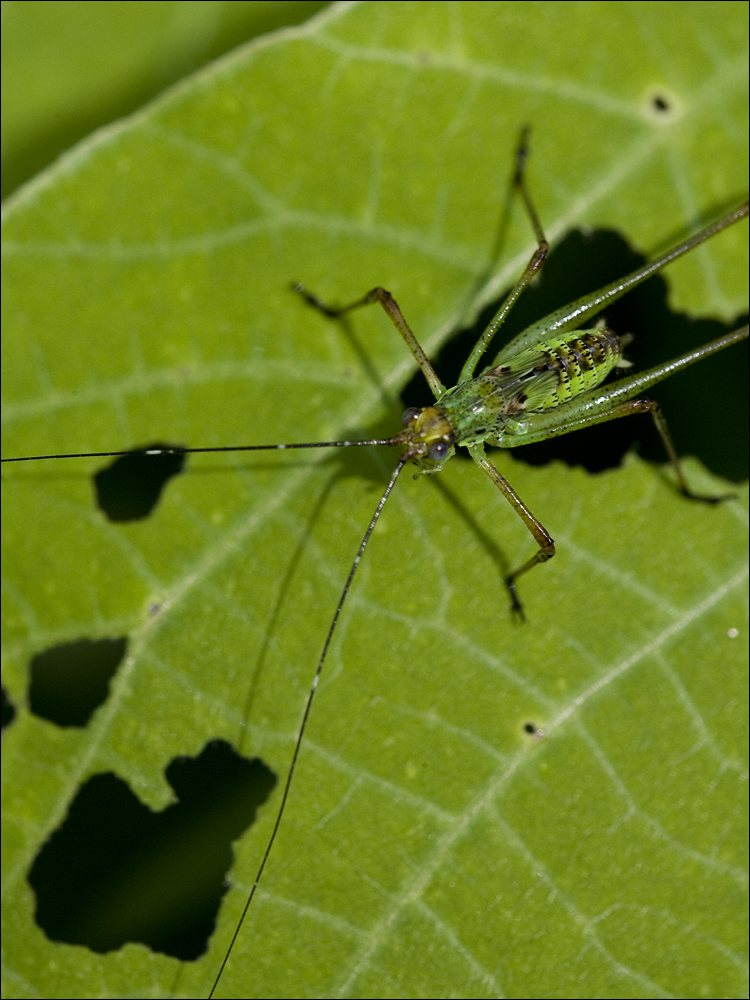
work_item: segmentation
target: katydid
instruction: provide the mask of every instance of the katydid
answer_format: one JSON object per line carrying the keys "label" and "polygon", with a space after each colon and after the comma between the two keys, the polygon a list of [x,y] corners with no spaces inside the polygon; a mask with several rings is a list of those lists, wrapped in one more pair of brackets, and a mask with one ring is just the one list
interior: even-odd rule
{"label": "katydid", "polygon": [[[434,405],[403,413],[404,428],[388,439],[243,446],[239,448],[187,448],[185,452],[240,451],[385,445],[401,449],[399,458],[360,544],[334,613],[307,699],[274,828],[243,912],[209,996],[214,995],[273,846],[284,811],[317,686],[348,592],[370,537],[399,474],[406,464],[414,463],[424,476],[437,473],[458,447],[465,446],[475,462],[511,504],[535,540],[537,550],[505,579],[513,612],[523,619],[523,607],[518,594],[518,579],[538,564],[548,561],[556,554],[552,536],[487,457],[484,446],[508,448],[556,437],[587,426],[638,413],[650,413],[661,436],[682,493],[689,499],[715,502],[724,498],[696,495],[686,481],[658,404],[643,395],[652,385],[748,336],[748,327],[742,327],[684,355],[642,373],[628,375],[606,386],[601,385],[612,370],[629,367],[623,353],[631,337],[592,322],[608,305],[676,259],[749,214],[746,202],[632,274],[561,308],[525,330],[501,349],[492,362],[475,375],[491,342],[520,295],[543,265],[549,248],[524,180],[525,144],[518,152],[515,182],[531,219],[538,245],[524,271],[468,357],[456,386],[445,389],[392,296],[380,286],[345,307],[329,307],[299,284],[295,288],[308,304],[334,319],[367,304],[379,303],[401,334],[422,371],[435,398]],[[6,461],[84,456],[48,455]],[[146,454],[168,454],[176,450],[152,448]],[[89,453],[98,456],[132,454],[114,451]]]}

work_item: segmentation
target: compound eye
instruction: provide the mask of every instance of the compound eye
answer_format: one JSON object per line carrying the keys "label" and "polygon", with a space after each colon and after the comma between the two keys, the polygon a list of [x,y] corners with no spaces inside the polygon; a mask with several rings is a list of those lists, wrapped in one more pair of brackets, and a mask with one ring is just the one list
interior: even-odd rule
{"label": "compound eye", "polygon": [[430,460],[437,461],[441,461],[445,458],[449,451],[450,446],[446,441],[442,440],[433,443],[428,450],[428,456]]}
{"label": "compound eye", "polygon": [[409,407],[402,413],[402,424],[406,427],[413,423],[419,415],[420,411],[418,407]]}

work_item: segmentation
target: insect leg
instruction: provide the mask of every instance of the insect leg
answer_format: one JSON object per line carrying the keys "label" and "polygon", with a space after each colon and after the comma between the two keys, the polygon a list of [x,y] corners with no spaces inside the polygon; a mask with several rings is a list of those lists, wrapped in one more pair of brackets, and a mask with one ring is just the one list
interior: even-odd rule
{"label": "insect leg", "polygon": [[295,283],[291,286],[311,306],[331,318],[338,318],[355,309],[378,301],[400,333],[423,372],[433,394],[437,400],[446,390],[440,381],[427,357],[409,326],[397,302],[389,292],[381,287],[376,287],[360,299],[341,307],[332,307],[325,304],[300,283]]}
{"label": "insect leg", "polygon": [[554,311],[531,325],[519,335],[502,347],[495,360],[495,364],[502,363],[504,359],[536,345],[553,335],[576,330],[616,300],[666,266],[748,215],[750,208],[746,201],[694,235],[631,273]]}
{"label": "insect leg", "polygon": [[712,503],[716,503],[732,498],[734,494],[712,495],[705,495],[697,494],[688,487],[662,410],[656,401],[645,399],[633,401],[643,403],[642,412],[650,412],[663,443],[677,477],[680,490],[684,496],[690,499]]}
{"label": "insect leg", "polygon": [[462,369],[459,379],[459,383],[470,380],[473,376],[477,365],[492,339],[523,291],[541,268],[548,254],[549,247],[537,213],[530,196],[525,178],[525,168],[529,153],[528,140],[530,130],[527,126],[523,131],[516,155],[516,163],[513,183],[519,190],[532,225],[538,245],[521,276],[477,342]]}
{"label": "insect leg", "polygon": [[578,427],[587,426],[641,413],[650,413],[664,445],[671,465],[677,477],[679,490],[686,498],[711,503],[717,503],[732,498],[735,494],[711,495],[703,495],[695,493],[688,486],[662,410],[657,401],[646,398],[637,398],[619,404],[609,411],[581,422]]}
{"label": "insect leg", "polygon": [[523,521],[539,546],[539,551],[518,569],[506,577],[505,582],[509,592],[513,610],[525,621],[523,607],[518,596],[516,584],[516,579],[536,565],[550,560],[555,554],[554,541],[542,524],[526,506],[507,481],[499,472],[486,456],[483,444],[468,446],[473,459],[503,494]]}
{"label": "insect leg", "polygon": [[715,503],[728,497],[711,497],[694,494],[687,485],[662,412],[657,403],[639,394],[663,379],[748,337],[748,326],[743,326],[679,357],[650,369],[627,377],[609,385],[592,390],[544,414],[534,414],[534,427],[527,430],[516,444],[531,443],[564,435],[586,427],[638,413],[650,412],[661,437],[671,463],[676,473],[680,490],[686,497]]}

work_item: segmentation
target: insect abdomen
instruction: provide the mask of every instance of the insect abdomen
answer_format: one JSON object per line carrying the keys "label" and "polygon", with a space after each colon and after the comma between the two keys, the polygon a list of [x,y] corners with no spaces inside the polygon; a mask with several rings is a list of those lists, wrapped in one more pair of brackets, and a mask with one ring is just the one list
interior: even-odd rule
{"label": "insect abdomen", "polygon": [[558,385],[536,409],[543,411],[554,408],[598,386],[622,359],[622,347],[620,338],[605,327],[593,330],[581,331],[576,337],[562,336],[539,345],[535,350],[544,353],[547,359],[546,368],[555,370],[559,377]]}

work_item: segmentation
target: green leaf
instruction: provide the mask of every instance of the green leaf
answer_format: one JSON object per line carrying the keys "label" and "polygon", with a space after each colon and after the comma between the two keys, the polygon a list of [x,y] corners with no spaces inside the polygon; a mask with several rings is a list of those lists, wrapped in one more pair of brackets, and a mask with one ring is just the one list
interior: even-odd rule
{"label": "green leaf", "polygon": [[170,0],[150,0],[146,3],[88,0],[62,3],[41,1],[3,5],[2,62],[2,184],[3,198],[93,129],[133,111],[199,66],[258,35],[305,20],[326,4],[308,0],[257,0],[229,3],[205,2],[174,3]]}
{"label": "green leaf", "polygon": [[[392,291],[428,353],[515,279],[533,248],[527,220],[515,204],[497,267],[494,252],[520,125],[534,125],[530,186],[551,240],[578,224],[618,229],[651,255],[740,200],[746,185],[745,5],[662,4],[422,3],[339,4],[302,28],[261,40],[212,65],[133,117],[97,133],[20,192],[5,210],[4,456],[113,449],[166,441],[197,446],[337,439],[399,427],[398,392],[415,366],[382,312],[367,309],[336,325],[307,309],[288,288],[298,278],[327,300],[347,301],[379,283]],[[470,463],[455,461],[433,479],[401,477],[374,534],[335,634],[277,843],[217,996],[731,996],[744,995],[746,536],[740,500],[709,507],[680,498],[661,469],[634,459],[597,476],[557,463],[535,470],[503,452],[498,465],[556,538],[557,558],[521,580],[529,625],[513,624],[500,578],[534,551],[525,527]],[[4,742],[4,996],[207,996],[273,826],[305,699],[341,588],[395,456],[357,451],[192,457],[149,519],[112,524],[93,504],[91,476],[106,459],[5,467],[4,681],[19,712]],[[28,870],[89,776],[112,771],[155,811],[175,799],[164,768],[218,738],[264,760],[281,779],[255,826],[241,840],[208,954],[185,964],[136,943],[106,954],[48,940],[36,924]],[[27,710],[30,658],[57,643],[125,635],[130,646],[107,697],[84,728],[61,728]],[[669,269],[671,304],[695,315],[733,318],[746,304],[747,234],[743,222]],[[703,492],[728,490],[692,460],[686,472]],[[720,408],[698,399],[706,423]]]}

